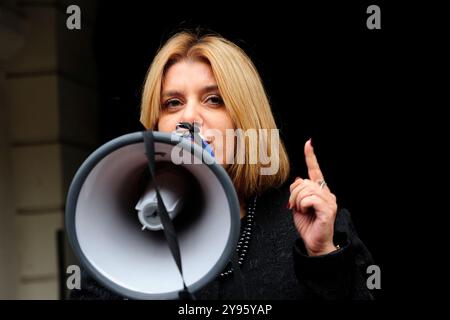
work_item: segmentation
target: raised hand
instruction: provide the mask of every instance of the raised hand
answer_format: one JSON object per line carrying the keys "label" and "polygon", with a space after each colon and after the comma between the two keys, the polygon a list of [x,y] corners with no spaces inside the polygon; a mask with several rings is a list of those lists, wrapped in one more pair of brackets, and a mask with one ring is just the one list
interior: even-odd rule
{"label": "raised hand", "polygon": [[293,216],[295,225],[304,242],[307,251],[310,256],[314,256],[327,254],[337,249],[333,242],[334,226],[337,210],[336,196],[330,190],[326,184],[311,143],[311,139],[305,143],[304,150],[309,179],[296,178],[290,187],[289,209],[293,209]]}

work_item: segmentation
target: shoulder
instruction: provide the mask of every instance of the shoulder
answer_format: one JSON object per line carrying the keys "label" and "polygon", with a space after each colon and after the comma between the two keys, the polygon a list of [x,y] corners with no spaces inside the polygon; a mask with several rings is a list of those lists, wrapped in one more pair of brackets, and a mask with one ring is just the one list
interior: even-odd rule
{"label": "shoulder", "polygon": [[278,188],[272,188],[266,191],[262,194],[258,196],[255,218],[256,222],[263,230],[262,230],[266,236],[272,235],[273,237],[279,239],[283,238],[291,241],[295,240],[298,236],[293,220],[291,212],[287,207],[287,203],[289,199],[290,193],[288,184],[285,184]]}
{"label": "shoulder", "polygon": [[[258,204],[262,204],[263,206],[268,207],[272,209],[287,209],[286,205],[290,195],[289,184],[285,183],[277,188],[270,188],[260,195],[258,197]],[[286,210],[281,210],[284,211]]]}

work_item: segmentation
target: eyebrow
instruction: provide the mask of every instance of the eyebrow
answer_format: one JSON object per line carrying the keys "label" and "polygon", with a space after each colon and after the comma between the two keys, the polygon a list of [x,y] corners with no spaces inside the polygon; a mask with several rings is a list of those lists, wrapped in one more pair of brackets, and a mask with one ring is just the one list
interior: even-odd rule
{"label": "eyebrow", "polygon": [[218,86],[216,85],[212,85],[204,87],[201,91],[203,93],[205,93],[213,91],[218,91]]}
{"label": "eyebrow", "polygon": [[[166,91],[163,91],[162,93],[162,97],[173,96],[182,95],[182,92],[175,90],[170,90]],[[204,94],[208,92],[214,91],[218,91],[218,86],[216,85],[210,85],[201,89],[201,94]]]}

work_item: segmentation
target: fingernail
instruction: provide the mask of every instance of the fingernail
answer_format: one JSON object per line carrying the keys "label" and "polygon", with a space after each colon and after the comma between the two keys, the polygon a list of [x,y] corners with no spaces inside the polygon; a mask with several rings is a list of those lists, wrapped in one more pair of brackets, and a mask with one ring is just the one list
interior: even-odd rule
{"label": "fingernail", "polygon": [[300,179],[300,177],[296,177],[294,181],[298,181],[296,180]]}
{"label": "fingernail", "polygon": [[310,140],[310,145],[313,146],[312,142],[312,138],[308,139]]}
{"label": "fingernail", "polygon": [[289,200],[286,205],[286,208],[289,209],[290,205]]}

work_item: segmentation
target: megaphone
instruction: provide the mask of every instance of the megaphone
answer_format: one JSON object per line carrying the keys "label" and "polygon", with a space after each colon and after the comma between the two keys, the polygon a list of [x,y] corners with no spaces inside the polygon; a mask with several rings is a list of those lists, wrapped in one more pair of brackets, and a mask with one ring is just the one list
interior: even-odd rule
{"label": "megaphone", "polygon": [[[108,142],[93,152],[81,166],[75,175],[69,189],[66,206],[65,221],[67,235],[72,248],[79,261],[94,279],[115,293],[131,299],[178,299],[184,288],[193,294],[218,277],[232,259],[235,252],[240,230],[240,208],[238,198],[232,182],[224,168],[215,162],[212,155],[200,145],[188,139],[169,133],[151,132],[152,142],[151,156],[154,160],[154,172],[149,172],[148,142],[145,138],[148,131],[127,134]],[[176,233],[182,270],[182,274],[165,235],[161,205],[158,201],[162,202]],[[188,154],[193,161],[174,161],[174,154]]]}

